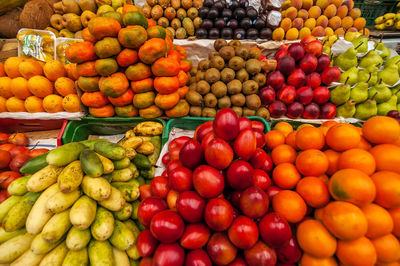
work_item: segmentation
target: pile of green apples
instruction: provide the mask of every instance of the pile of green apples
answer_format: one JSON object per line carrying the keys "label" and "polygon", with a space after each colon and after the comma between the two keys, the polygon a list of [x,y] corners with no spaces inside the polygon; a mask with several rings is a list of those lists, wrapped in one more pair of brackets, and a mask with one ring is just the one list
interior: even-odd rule
{"label": "pile of green apples", "polygon": [[[368,38],[364,36],[359,36],[352,41],[353,47],[351,47],[343,53],[335,57],[333,61],[334,65],[339,67],[342,71],[339,82],[343,83],[330,91],[330,101],[337,106],[337,116],[347,118],[354,117],[361,120],[366,120],[371,117],[377,115],[387,115],[390,111],[395,110],[400,111],[400,84],[397,84],[399,80],[400,64],[400,56],[390,57],[392,52],[381,42],[376,42],[373,49],[368,52]],[[365,54],[361,57],[356,55]]]}

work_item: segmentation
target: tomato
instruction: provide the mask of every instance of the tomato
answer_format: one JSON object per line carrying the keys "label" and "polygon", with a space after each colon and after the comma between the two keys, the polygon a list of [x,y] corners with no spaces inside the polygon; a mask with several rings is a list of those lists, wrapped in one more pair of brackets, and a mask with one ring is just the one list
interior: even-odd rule
{"label": "tomato", "polygon": [[21,176],[18,172],[12,171],[7,171],[0,173],[0,187],[4,189],[7,189],[10,183],[11,183],[16,179],[17,179]]}
{"label": "tomato", "polygon": [[0,144],[3,144],[8,143],[9,135],[5,133],[0,133]]}
{"label": "tomato", "polygon": [[241,192],[240,190],[236,190],[232,192],[231,196],[231,200],[230,200],[233,205],[234,206],[238,208],[240,208],[240,200]]}
{"label": "tomato", "polygon": [[287,221],[283,217],[276,213],[271,212],[266,215],[260,220],[259,225],[260,234],[264,242],[271,247],[275,248],[279,248],[284,246],[288,243],[292,236],[292,232],[290,226]]}
{"label": "tomato", "polygon": [[9,139],[9,143],[14,144],[18,146],[25,146],[29,145],[29,140],[24,133],[14,133],[10,135]]}
{"label": "tomato", "polygon": [[240,117],[239,120],[239,131],[241,131],[245,129],[252,129],[252,125],[251,120],[246,117]]}
{"label": "tomato", "polygon": [[172,189],[168,192],[167,197],[167,202],[168,208],[172,210],[176,210],[177,201],[179,194],[178,192]]}
{"label": "tomato", "polygon": [[247,216],[251,218],[260,218],[266,214],[268,210],[269,202],[269,200],[267,195],[262,189],[253,186],[248,188],[241,193],[240,202],[240,208],[243,213]]}
{"label": "tomato", "polygon": [[141,258],[140,263],[139,261],[139,266],[153,266],[153,258],[151,257],[145,257]]}
{"label": "tomato", "polygon": [[140,195],[140,199],[142,200],[152,196],[151,187],[151,185],[149,184],[142,184],[144,185],[140,185],[139,189]]}
{"label": "tomato", "polygon": [[179,160],[179,157],[180,147],[174,147],[170,149],[169,152],[169,157],[170,161]]}
{"label": "tomato", "polygon": [[235,140],[233,146],[235,154],[239,157],[247,161],[251,158],[256,150],[257,146],[257,142],[256,137],[252,129],[246,129],[242,131],[241,131]]}
{"label": "tomato", "polygon": [[169,151],[171,151],[171,149],[178,148],[180,149],[185,142],[191,139],[190,137],[186,136],[182,136],[177,138],[176,138],[172,140],[169,144],[168,149],[169,147]]}
{"label": "tomato", "polygon": [[201,249],[196,249],[187,253],[186,257],[185,266],[212,266],[212,263],[206,251],[205,251]]}
{"label": "tomato", "polygon": [[212,230],[217,231],[224,231],[228,229],[232,222],[233,218],[233,209],[231,205],[227,200],[220,198],[214,198],[209,201],[206,206],[204,213],[204,219],[207,224]]}
{"label": "tomato", "polygon": [[256,243],[258,239],[259,233],[257,225],[253,220],[245,216],[239,216],[233,221],[231,226],[228,231],[228,236],[232,243],[238,248],[244,249],[248,249],[252,247]]}
{"label": "tomato", "polygon": [[139,253],[142,256],[151,256],[154,252],[158,244],[158,241],[156,240],[148,229],[146,229],[141,232],[140,233],[137,239],[136,245]]}
{"label": "tomato", "polygon": [[205,206],[205,200],[201,197],[194,191],[186,191],[180,194],[179,195],[176,204],[177,210],[184,220],[190,223],[196,223],[201,221],[203,217],[203,213]]}
{"label": "tomato", "polygon": [[259,129],[253,129],[253,131],[255,135],[257,144],[257,148],[263,148],[265,145],[265,139],[263,131],[262,131]]}
{"label": "tomato", "polygon": [[162,172],[161,176],[169,178],[168,177],[167,169],[166,169]]}
{"label": "tomato", "polygon": [[166,168],[167,173],[168,177],[170,173],[175,169],[182,166],[181,162],[178,160],[174,160],[170,161],[167,165],[167,170]]}
{"label": "tomato", "polygon": [[12,158],[13,158],[17,155],[20,154],[24,154],[29,155],[30,151],[27,147],[21,146],[16,146],[14,147],[9,151]]}
{"label": "tomato", "polygon": [[211,237],[207,245],[207,248],[208,254],[214,263],[218,265],[226,265],[232,262],[235,258],[237,254],[237,248],[231,243],[226,234],[227,233],[219,232],[215,232]]}
{"label": "tomato", "polygon": [[8,151],[0,150],[0,169],[3,169],[8,167],[11,161],[11,156],[9,152]]}
{"label": "tomato", "polygon": [[221,170],[226,168],[231,164],[234,155],[231,146],[224,140],[220,138],[217,138],[212,140],[206,148],[205,151],[205,158],[208,164],[216,168]]}
{"label": "tomato", "polygon": [[237,115],[232,109],[228,108],[224,108],[218,112],[214,120],[213,127],[215,134],[220,138],[221,138],[226,141],[230,141],[235,139],[239,133],[239,119]]}
{"label": "tomato", "polygon": [[282,247],[277,249],[277,253],[279,261],[280,261],[287,264],[294,264],[298,262],[300,260],[302,253],[297,243],[296,239],[292,236],[289,241],[286,245]]}
{"label": "tomato", "polygon": [[273,164],[272,160],[268,154],[263,150],[261,148],[257,148],[255,152],[252,157],[251,156],[250,162],[255,169],[261,169],[267,172],[269,172],[272,170]]}
{"label": "tomato", "polygon": [[0,193],[0,203],[1,203],[7,199],[8,198],[7,194],[7,190],[1,190]]}
{"label": "tomato", "polygon": [[176,265],[176,266],[185,264],[184,263],[185,256],[185,252],[184,250],[179,244],[175,243],[171,244],[160,244],[157,248],[154,253],[153,260],[153,265],[157,266],[170,265]]}
{"label": "tomato", "polygon": [[179,157],[180,162],[181,161],[182,165],[188,168],[193,169],[195,168],[202,163],[204,156],[203,148],[201,144],[198,142],[193,140],[189,140],[183,144],[180,150]]}
{"label": "tomato", "polygon": [[173,170],[168,174],[171,188],[177,191],[177,192],[181,192],[186,191],[192,189],[193,186],[192,181],[192,172],[190,169],[183,167],[178,167]]}
{"label": "tomato", "polygon": [[253,172],[253,185],[260,188],[265,191],[271,186],[271,180],[267,173],[264,171],[260,169],[255,169]]}
{"label": "tomato", "polygon": [[152,195],[157,196],[162,198],[166,198],[170,188],[169,187],[169,182],[167,177],[159,176],[158,177],[154,177],[151,182],[151,189]]}
{"label": "tomato", "polygon": [[170,159],[169,152],[167,152],[162,158],[162,162],[165,166],[166,165],[169,163]]}
{"label": "tomato", "polygon": [[279,187],[275,186],[271,186],[267,188],[266,192],[268,196],[269,200],[272,200],[273,197],[281,191],[281,189]]}
{"label": "tomato", "polygon": [[148,197],[143,200],[139,205],[138,210],[138,219],[141,224],[147,228],[149,228],[151,220],[155,214],[166,209],[167,207],[165,201],[158,197]]}
{"label": "tomato", "polygon": [[203,139],[208,133],[213,131],[213,121],[208,121],[200,125],[196,128],[195,133],[193,139],[201,143]]}
{"label": "tomato", "polygon": [[275,250],[271,248],[263,242],[260,239],[253,247],[249,249],[244,251],[245,260],[249,266],[268,265],[276,265],[277,261],[277,258]]}
{"label": "tomato", "polygon": [[36,149],[30,152],[29,155],[32,159],[33,158],[46,153],[50,150],[46,149],[42,148],[44,149]]}
{"label": "tomato", "polygon": [[21,167],[25,165],[25,163],[31,159],[32,158],[25,154],[19,154],[15,156],[10,163],[9,167],[10,167],[11,170],[18,172]]}
{"label": "tomato", "polygon": [[193,180],[193,186],[196,191],[201,197],[208,198],[212,198],[217,196],[221,194],[224,189],[224,178],[222,174],[216,169],[207,165],[202,165],[197,167],[192,176]]}
{"label": "tomato", "polygon": [[264,124],[259,121],[251,121],[252,125],[252,128],[255,129],[260,129],[263,133],[265,129],[265,128]]}
{"label": "tomato", "polygon": [[181,246],[187,249],[197,249],[201,248],[206,245],[210,236],[210,231],[207,226],[202,223],[197,223],[199,224],[188,224],[185,229],[180,241]]}
{"label": "tomato", "polygon": [[237,256],[235,260],[231,263],[230,262],[229,266],[247,266],[247,264],[244,259],[240,256]]}
{"label": "tomato", "polygon": [[242,190],[248,187],[253,185],[253,167],[247,162],[243,160],[237,160],[232,163],[229,167],[226,174],[227,180],[227,181],[231,187],[238,190]]}
{"label": "tomato", "polygon": [[206,134],[202,140],[201,144],[203,148],[204,151],[208,145],[212,140],[216,138],[216,136],[214,132],[212,131]]}
{"label": "tomato", "polygon": [[8,151],[9,152],[12,148],[16,147],[16,145],[8,143],[0,145],[0,150]]}
{"label": "tomato", "polygon": [[179,214],[171,210],[164,210],[155,214],[151,220],[150,226],[150,230],[153,236],[158,240],[163,243],[172,243],[178,240],[182,235],[184,231],[184,222]]}

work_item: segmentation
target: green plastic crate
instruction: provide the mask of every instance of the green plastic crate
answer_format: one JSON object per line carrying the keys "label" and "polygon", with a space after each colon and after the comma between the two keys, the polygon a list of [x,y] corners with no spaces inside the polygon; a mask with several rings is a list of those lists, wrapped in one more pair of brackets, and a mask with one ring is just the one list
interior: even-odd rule
{"label": "green plastic crate", "polygon": [[[212,121],[213,119],[214,118],[194,117],[185,117],[181,118],[177,118],[171,119],[168,121],[162,143],[166,143],[168,140],[170,132],[173,128],[178,128],[188,130],[194,130],[200,125],[208,121]],[[249,119],[253,121],[258,121],[264,124],[265,128],[263,133],[270,131],[270,126],[266,120],[260,117],[256,116],[250,116]]]}
{"label": "green plastic crate", "polygon": [[85,117],[81,120],[77,120],[69,121],[66,127],[62,137],[62,144],[64,144],[78,141],[87,140],[89,135],[112,135],[123,134],[127,131],[131,129],[140,122],[149,121],[160,122],[163,126],[163,130],[162,139],[164,139],[166,130],[166,124],[164,120],[158,118],[152,119],[146,119],[138,117],[127,118],[115,117],[105,118]]}
{"label": "green plastic crate", "polygon": [[394,12],[395,14],[396,6],[397,2],[393,0],[389,0],[369,1],[364,0],[360,1],[355,1],[354,3],[354,7],[360,8],[361,12],[361,16],[365,18],[366,20],[366,25],[368,26],[372,26],[375,24],[374,21],[377,17],[384,15],[385,13],[389,13]]}

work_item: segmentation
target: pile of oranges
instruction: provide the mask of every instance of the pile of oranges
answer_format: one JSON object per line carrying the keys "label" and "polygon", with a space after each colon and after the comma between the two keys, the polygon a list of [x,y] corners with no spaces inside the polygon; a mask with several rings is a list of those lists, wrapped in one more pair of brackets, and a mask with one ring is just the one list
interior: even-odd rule
{"label": "pile of oranges", "polygon": [[302,125],[295,131],[289,123],[281,122],[265,135],[265,140],[275,166],[271,177],[278,191],[272,200],[272,209],[297,226],[297,241],[304,253],[300,261],[302,266],[315,265],[352,265],[400,265],[400,125],[394,118],[378,116],[366,121],[362,127],[331,121],[323,123],[319,128],[309,125]]}
{"label": "pile of oranges", "polygon": [[78,95],[76,94],[75,79],[77,79],[76,68],[75,64],[64,65],[58,61],[53,60],[46,63],[32,59],[24,59],[17,57],[9,57],[4,64],[0,63],[0,112],[27,112],[31,113],[42,112],[54,113],[59,112],[80,112],[80,101]]}

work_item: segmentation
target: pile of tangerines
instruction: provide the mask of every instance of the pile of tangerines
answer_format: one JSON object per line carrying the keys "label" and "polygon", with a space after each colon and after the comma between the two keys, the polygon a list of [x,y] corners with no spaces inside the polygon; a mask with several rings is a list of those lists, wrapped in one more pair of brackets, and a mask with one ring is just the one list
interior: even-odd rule
{"label": "pile of tangerines", "polygon": [[344,265],[398,265],[400,259],[400,125],[394,118],[378,116],[367,120],[362,127],[331,121],[325,122],[318,128],[311,125],[302,125],[295,131],[289,123],[281,122],[265,135],[265,141],[275,167],[271,177],[278,191],[272,200],[272,209],[290,222],[297,224],[297,241],[304,253],[301,259],[301,265],[338,265],[338,261]]}

